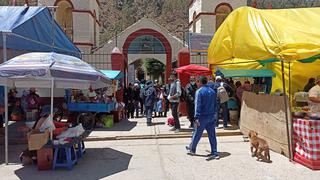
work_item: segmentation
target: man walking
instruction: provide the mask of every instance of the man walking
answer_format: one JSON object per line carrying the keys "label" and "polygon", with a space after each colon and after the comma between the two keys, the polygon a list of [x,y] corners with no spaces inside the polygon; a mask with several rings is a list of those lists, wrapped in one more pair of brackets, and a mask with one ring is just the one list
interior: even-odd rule
{"label": "man walking", "polygon": [[203,133],[204,129],[206,129],[210,143],[211,147],[211,153],[207,159],[208,160],[219,159],[219,155],[217,151],[217,144],[215,128],[215,114],[217,103],[216,105],[216,100],[217,96],[214,90],[207,85],[207,78],[201,75],[198,80],[200,89],[197,90],[195,98],[195,128],[190,145],[185,148],[188,150],[188,155],[195,155],[197,145],[199,142]]}
{"label": "man walking", "polygon": [[181,83],[179,79],[177,78],[177,74],[176,72],[172,72],[170,78],[173,81],[170,86],[170,92],[168,98],[168,99],[170,102],[171,103],[172,115],[173,116],[175,125],[174,126],[170,131],[180,132],[181,127],[180,126],[179,116],[178,112],[178,108],[180,100],[181,92],[182,94],[181,87]]}
{"label": "man walking", "polygon": [[144,102],[146,113],[147,121],[147,125],[150,126],[152,125],[152,115],[155,101],[156,97],[156,91],[152,82],[150,81],[148,81],[145,88],[144,89],[143,93],[145,101]]}
{"label": "man walking", "polygon": [[190,78],[190,82],[187,84],[185,88],[186,92],[186,102],[188,118],[190,122],[190,128],[193,128],[194,126],[194,121],[195,101],[195,95],[197,88],[197,86],[196,82],[195,77],[191,76]]}

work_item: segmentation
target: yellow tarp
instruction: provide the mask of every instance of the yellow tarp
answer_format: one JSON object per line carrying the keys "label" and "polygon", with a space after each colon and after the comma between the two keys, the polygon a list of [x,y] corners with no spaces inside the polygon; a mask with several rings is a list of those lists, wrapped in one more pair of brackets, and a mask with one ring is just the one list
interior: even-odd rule
{"label": "yellow tarp", "polygon": [[281,69],[280,62],[270,63],[264,66],[257,63],[267,60],[273,60],[277,59],[286,61],[287,89],[289,89],[289,84],[288,80],[289,68],[288,62],[291,62],[291,86],[293,91],[302,90],[309,77],[314,77],[320,75],[320,62],[308,63],[303,63],[295,61],[320,55],[320,8],[280,9],[282,10],[260,10],[248,7],[243,7],[237,9],[231,13],[217,31],[214,36],[208,49],[208,63],[212,65],[228,69],[258,69],[265,68],[272,69],[277,75],[273,81],[273,90],[280,88],[282,90],[281,75]]}

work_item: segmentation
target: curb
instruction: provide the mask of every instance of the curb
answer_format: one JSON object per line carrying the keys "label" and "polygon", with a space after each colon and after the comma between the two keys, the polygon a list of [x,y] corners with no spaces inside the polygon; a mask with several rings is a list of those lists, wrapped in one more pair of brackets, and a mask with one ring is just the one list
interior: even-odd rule
{"label": "curb", "polygon": [[[152,139],[162,139],[181,138],[191,138],[192,134],[193,133],[178,133],[176,134],[168,134],[150,135],[142,135],[124,136],[105,137],[87,137],[84,141],[90,142],[99,141],[105,141],[124,140],[133,140]],[[239,131],[237,132],[219,132],[218,131],[217,136],[221,137],[222,136],[235,136],[244,135]],[[205,133],[201,136],[203,137],[207,137],[209,136]]]}

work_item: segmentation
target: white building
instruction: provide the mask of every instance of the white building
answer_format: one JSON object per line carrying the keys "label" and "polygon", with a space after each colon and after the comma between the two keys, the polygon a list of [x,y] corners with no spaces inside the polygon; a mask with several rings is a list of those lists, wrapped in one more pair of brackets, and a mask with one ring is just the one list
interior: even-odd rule
{"label": "white building", "polygon": [[68,36],[73,42],[82,52],[86,53],[90,53],[93,48],[99,46],[99,39],[101,24],[99,19],[100,5],[99,0],[38,0],[38,6],[58,6],[55,12],[55,19],[63,29]]}
{"label": "white building", "polygon": [[208,34],[212,35],[218,28],[222,23],[227,16],[231,12],[235,9],[242,6],[246,6],[247,4],[247,0],[190,0],[189,3],[189,31],[193,33]]}

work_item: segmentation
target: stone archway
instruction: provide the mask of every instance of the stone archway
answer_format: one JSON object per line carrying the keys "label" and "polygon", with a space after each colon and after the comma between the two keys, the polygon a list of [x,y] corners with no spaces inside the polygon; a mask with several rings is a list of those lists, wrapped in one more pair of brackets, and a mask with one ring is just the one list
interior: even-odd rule
{"label": "stone archway", "polygon": [[[128,52],[130,44],[137,38],[141,36],[148,35],[156,37],[161,42],[165,49],[166,59],[166,67],[165,78],[169,77],[171,70],[172,52],[171,44],[163,34],[155,30],[146,28],[142,28],[144,29],[140,29],[130,34],[126,39],[122,48],[124,57],[127,60],[128,60]],[[125,68],[127,72],[128,69],[128,61],[126,61]]]}
{"label": "stone archway", "polygon": [[[165,62],[156,57],[158,56],[153,57],[151,56],[152,57],[147,57],[137,58],[131,61],[129,61],[128,66],[127,75],[128,79],[128,83],[133,82],[137,80],[141,81],[142,79],[147,80],[147,79],[159,82],[161,84],[166,83],[165,79],[165,75],[166,71],[165,72],[166,66],[166,62]],[[143,77],[140,76],[143,74]]]}

